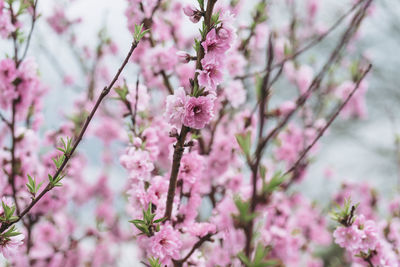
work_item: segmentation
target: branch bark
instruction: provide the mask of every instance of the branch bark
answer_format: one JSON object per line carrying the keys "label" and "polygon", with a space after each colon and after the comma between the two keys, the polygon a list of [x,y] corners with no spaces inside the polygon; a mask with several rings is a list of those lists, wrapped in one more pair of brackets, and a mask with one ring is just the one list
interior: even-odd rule
{"label": "branch bark", "polygon": [[[182,125],[180,133],[177,139],[177,143],[175,145],[171,170],[167,199],[166,204],[166,210],[164,216],[166,218],[165,222],[171,219],[171,217],[173,206],[173,201],[175,196],[176,186],[180,165],[180,163],[184,150],[184,145],[187,134],[190,132],[190,128]],[[209,0],[207,3],[207,7],[206,12],[204,18],[207,28],[207,33],[211,28],[211,19],[214,6],[217,0]],[[200,47],[200,51],[198,51],[196,66],[196,70],[201,70],[202,68],[201,61],[204,56],[204,51],[201,45]],[[195,73],[194,83],[198,85],[198,72]]]}

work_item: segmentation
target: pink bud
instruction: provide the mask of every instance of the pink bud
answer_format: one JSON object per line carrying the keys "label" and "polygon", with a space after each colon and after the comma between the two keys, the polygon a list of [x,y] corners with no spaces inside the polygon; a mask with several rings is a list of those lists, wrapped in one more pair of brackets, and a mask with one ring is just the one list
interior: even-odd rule
{"label": "pink bud", "polygon": [[283,102],[279,108],[280,113],[285,116],[286,115],[292,111],[296,108],[296,104],[294,102],[290,101],[286,101],[284,102]]}
{"label": "pink bud", "polygon": [[184,7],[183,10],[185,15],[189,17],[194,16],[196,12],[196,10],[192,5],[188,5]]}
{"label": "pink bud", "polygon": [[183,10],[185,15],[188,16],[193,23],[197,23],[201,18],[201,12],[195,8],[195,7],[191,5],[188,5],[183,8]]}
{"label": "pink bud", "polygon": [[140,147],[142,145],[142,141],[139,137],[135,137],[133,140],[133,145],[136,147]]}
{"label": "pink bud", "polygon": [[188,63],[190,60],[190,56],[187,52],[183,51],[179,51],[175,53],[177,54],[175,55],[177,55],[180,62],[183,63]]}
{"label": "pink bud", "polygon": [[314,18],[318,10],[319,6],[318,1],[314,0],[309,0],[308,3],[308,10],[309,16],[312,20]]}

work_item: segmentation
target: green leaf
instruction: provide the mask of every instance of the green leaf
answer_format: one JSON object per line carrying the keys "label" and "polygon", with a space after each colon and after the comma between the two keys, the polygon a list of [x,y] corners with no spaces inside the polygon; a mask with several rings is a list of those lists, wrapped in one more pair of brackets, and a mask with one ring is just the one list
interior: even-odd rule
{"label": "green leaf", "polygon": [[36,179],[32,178],[28,173],[27,177],[28,175],[28,183],[25,185],[27,186],[30,193],[34,196],[35,196],[37,192],[38,192],[40,188],[43,183],[44,182],[42,182],[38,184],[37,185]]}
{"label": "green leaf", "polygon": [[149,263],[151,267],[162,267],[161,263],[158,258],[152,257],[151,256],[148,260]]}
{"label": "green leaf", "polygon": [[127,101],[127,98],[126,98],[129,92],[127,86],[125,85],[122,87],[118,87],[114,89],[115,91],[118,95],[120,100],[125,101]]}
{"label": "green leaf", "polygon": [[259,243],[257,246],[254,257],[254,262],[256,263],[260,262],[265,258],[266,254],[265,248]]}
{"label": "green leaf", "polygon": [[251,140],[251,132],[249,131],[245,134],[236,134],[236,139],[239,145],[246,157],[248,157],[250,156]]}
{"label": "green leaf", "polygon": [[134,34],[134,39],[137,44],[141,39],[142,39],[145,34],[149,32],[149,29],[147,29],[143,31],[143,28],[144,24],[140,24],[142,25],[135,25]]}
{"label": "green leaf", "polygon": [[255,85],[256,91],[257,99],[260,99],[262,94],[261,93],[262,88],[263,84],[263,79],[260,75],[256,75],[256,81]]}
{"label": "green leaf", "polygon": [[282,173],[283,172],[277,171],[268,183],[263,185],[263,192],[267,193],[271,193],[277,189],[286,179],[286,175],[285,177]]}
{"label": "green leaf", "polygon": [[155,223],[160,223],[166,220],[167,218],[168,217],[165,217],[158,219],[153,222]]}
{"label": "green leaf", "polygon": [[292,53],[290,48],[288,44],[286,42],[284,45],[284,55],[287,56],[291,55],[291,53]]}
{"label": "green leaf", "polygon": [[15,236],[20,235],[20,234],[17,230],[15,226],[16,225],[12,225],[6,232],[2,234],[3,237],[8,239],[9,238]]}
{"label": "green leaf", "polygon": [[212,15],[211,18],[211,22],[213,26],[216,26],[222,22],[219,20],[220,13],[218,10],[218,12]]}
{"label": "green leaf", "polygon": [[133,225],[137,226],[140,226],[145,225],[145,222],[141,220],[132,220],[128,222],[135,224]]}
{"label": "green leaf", "polygon": [[235,216],[238,220],[244,224],[245,224],[257,217],[257,214],[256,213],[252,213],[250,209],[250,202],[248,201],[244,201],[238,196],[236,196],[234,201],[239,212],[239,216]]}
{"label": "green leaf", "polygon": [[248,267],[249,266],[251,266],[251,262],[250,261],[247,257],[243,252],[239,252],[237,255],[237,256],[239,259],[244,265]]}
{"label": "green leaf", "polygon": [[197,0],[199,4],[201,10],[204,10],[204,0]]}
{"label": "green leaf", "polygon": [[347,227],[352,225],[353,224],[356,217],[355,212],[359,204],[359,203],[352,205],[351,200],[349,197],[348,199],[346,199],[344,204],[342,208],[338,205],[336,205],[336,210],[332,211],[331,214],[331,218],[334,220]]}
{"label": "green leaf", "polygon": [[237,256],[239,259],[245,266],[250,267],[260,267],[277,266],[279,262],[273,259],[266,259],[269,253],[271,248],[268,246],[266,247],[259,243],[256,248],[253,261],[252,259],[251,261],[243,252],[240,252]]}
{"label": "green leaf", "polygon": [[260,165],[259,169],[261,178],[264,180],[265,180],[266,176],[267,169],[266,168],[264,165]]}
{"label": "green leaf", "polygon": [[198,54],[200,53],[201,45],[200,41],[196,39],[195,40],[194,39],[195,43],[193,47],[197,54]]}
{"label": "green leaf", "polygon": [[13,217],[16,207],[14,204],[12,207],[10,207],[3,201],[2,200],[3,216],[1,218],[2,221],[6,222],[10,222],[15,220],[15,219],[14,215]]}

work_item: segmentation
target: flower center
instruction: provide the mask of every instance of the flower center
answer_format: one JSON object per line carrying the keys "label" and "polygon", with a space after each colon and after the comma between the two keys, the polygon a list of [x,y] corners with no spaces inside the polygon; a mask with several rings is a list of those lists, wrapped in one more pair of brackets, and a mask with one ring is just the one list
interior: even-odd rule
{"label": "flower center", "polygon": [[193,112],[196,114],[202,113],[201,112],[201,107],[196,106],[193,108]]}

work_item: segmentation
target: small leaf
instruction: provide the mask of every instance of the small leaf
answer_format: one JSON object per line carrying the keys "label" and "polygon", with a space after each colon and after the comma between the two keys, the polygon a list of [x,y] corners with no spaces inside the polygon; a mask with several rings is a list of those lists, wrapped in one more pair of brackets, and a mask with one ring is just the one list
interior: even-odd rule
{"label": "small leaf", "polygon": [[149,263],[151,267],[162,267],[161,263],[158,258],[152,257],[151,256],[148,260]]}
{"label": "small leaf", "polygon": [[141,39],[142,39],[145,34],[149,32],[149,29],[142,31],[143,29],[144,24],[140,24],[142,25],[135,25],[134,34],[134,39],[137,44]]}
{"label": "small leaf", "polygon": [[243,252],[239,252],[237,255],[237,256],[242,263],[246,266],[249,267],[251,265],[250,261],[247,257]]}
{"label": "small leaf", "polygon": [[168,217],[165,217],[158,219],[153,222],[155,223],[160,223],[166,220],[167,218]]}
{"label": "small leaf", "polygon": [[197,0],[199,4],[201,10],[204,10],[204,0]]}
{"label": "small leaf", "polygon": [[250,156],[251,140],[251,132],[249,131],[245,134],[238,134],[236,135],[236,139],[238,143],[244,154],[248,157]]}
{"label": "small leaf", "polygon": [[282,175],[282,173],[278,171],[279,172],[276,172],[269,182],[270,183],[265,184],[263,190],[263,191],[267,193],[271,193],[274,191],[285,181],[286,177],[287,176]]}

